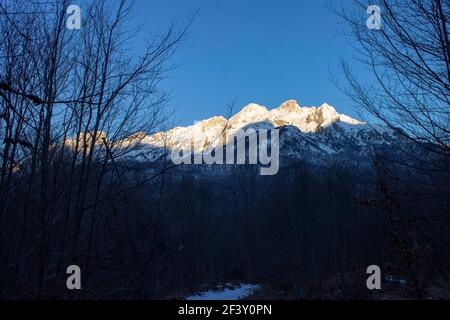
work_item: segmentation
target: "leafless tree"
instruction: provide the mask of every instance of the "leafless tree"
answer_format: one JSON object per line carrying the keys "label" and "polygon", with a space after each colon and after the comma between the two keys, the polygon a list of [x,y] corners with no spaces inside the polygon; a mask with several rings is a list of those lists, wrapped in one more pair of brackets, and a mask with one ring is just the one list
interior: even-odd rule
{"label": "leafless tree", "polygon": [[[369,121],[374,119],[392,129],[405,143],[394,143],[399,152],[393,157],[377,156],[377,172],[382,174],[378,181],[384,181],[384,185],[379,185],[384,203],[379,204],[397,225],[392,231],[406,228],[408,237],[421,231],[429,238],[431,233],[449,234],[450,190],[450,6],[449,1],[433,0],[381,0],[376,3],[380,7],[381,27],[378,31],[366,25],[368,15],[375,12],[367,12],[369,3],[363,1],[355,0],[353,12],[346,9],[335,10],[348,24],[350,31],[347,35],[351,39],[359,61],[368,68],[369,76],[363,81],[356,75],[348,61],[342,61],[342,69],[349,86],[339,86],[348,96],[362,115],[370,115]],[[409,268],[422,257],[428,256],[427,245],[420,246],[417,238],[408,240],[397,231],[395,239],[409,243],[403,246],[403,257],[408,256],[408,264]],[[410,207],[409,212],[401,212],[392,206],[405,201],[410,204],[414,203],[415,209]],[[428,207],[428,214],[418,217],[414,214],[428,200],[434,204]]]}
{"label": "leafless tree", "polygon": [[414,0],[409,2],[393,0],[381,0],[380,5],[382,22],[380,30],[369,29],[366,25],[366,6],[363,1],[354,1],[360,14],[350,15],[345,12],[341,13],[351,27],[351,35],[356,42],[360,60],[366,64],[376,80],[367,87],[353,75],[348,64],[343,65],[350,87],[347,92],[356,104],[396,131],[422,145],[432,144],[440,148],[436,152],[448,151],[450,139],[449,123],[450,85],[450,42],[449,38],[450,20],[450,5],[447,1],[433,0]]}
{"label": "leafless tree", "polygon": [[435,0],[416,0],[412,1],[382,0],[379,5],[381,12],[381,30],[369,29],[366,24],[366,6],[364,1],[354,1],[356,10],[353,14],[344,10],[338,13],[347,21],[351,29],[349,36],[354,40],[359,60],[365,64],[373,78],[364,82],[359,80],[346,61],[341,65],[349,85],[342,88],[362,113],[368,113],[386,125],[400,136],[419,146],[428,156],[420,156],[398,145],[410,161],[403,161],[402,164],[417,173],[427,176],[426,186],[417,197],[431,197],[441,202],[444,208],[449,208],[449,192],[447,187],[450,177],[449,157],[450,141],[450,44],[449,36],[450,22],[450,5],[447,1]]}
{"label": "leafless tree", "polygon": [[[166,32],[152,37],[143,53],[131,53],[128,46],[136,33],[129,31],[127,24],[131,11],[131,4],[125,0],[117,2],[87,1],[82,3],[82,27],[78,30],[66,29],[68,0],[58,0],[39,2],[13,2],[1,0],[0,5],[0,26],[2,37],[0,48],[0,135],[1,139],[0,222],[0,254],[1,264],[0,295],[11,297],[45,297],[61,291],[50,282],[63,279],[67,263],[79,263],[88,268],[92,254],[96,221],[106,211],[107,197],[112,194],[120,195],[126,200],[134,182],[124,178],[118,168],[118,163],[122,157],[136,148],[139,140],[156,130],[165,119],[163,108],[169,97],[159,89],[159,84],[171,67],[166,62],[184,40],[192,20],[179,28],[175,25],[170,26]],[[35,290],[23,292],[24,283]]]}

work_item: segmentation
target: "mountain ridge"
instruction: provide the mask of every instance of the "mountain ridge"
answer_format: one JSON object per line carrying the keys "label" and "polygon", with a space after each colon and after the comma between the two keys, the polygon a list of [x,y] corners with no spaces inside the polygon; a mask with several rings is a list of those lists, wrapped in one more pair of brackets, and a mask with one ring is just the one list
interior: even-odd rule
{"label": "mountain ridge", "polygon": [[141,162],[151,161],[175,150],[191,151],[195,154],[200,154],[212,146],[227,145],[239,130],[253,129],[257,130],[279,128],[280,166],[288,166],[295,161],[304,161],[317,165],[328,165],[337,161],[359,166],[371,165],[371,159],[380,149],[389,150],[393,141],[397,141],[399,137],[391,130],[384,126],[377,125],[373,126],[344,114],[338,113],[335,108],[325,102],[318,107],[301,107],[296,100],[287,100],[277,107],[273,109],[254,103],[247,104],[238,112],[228,119],[222,116],[216,116],[197,122],[191,126],[177,127],[148,136],[138,142],[139,146],[126,156],[126,160],[135,160]]}
{"label": "mountain ridge", "polygon": [[[156,133],[146,139],[146,143],[157,147],[182,148],[190,148],[192,143],[186,143],[187,139],[194,144],[196,151],[200,151],[212,141],[216,139],[222,132],[226,131],[227,136],[233,136],[239,129],[246,128],[250,126],[265,123],[270,127],[276,128],[291,125],[295,127],[304,133],[315,133],[337,122],[355,126],[364,125],[364,123],[360,121],[343,114],[338,113],[335,108],[325,103],[318,107],[301,107],[296,100],[287,100],[278,107],[271,109],[256,103],[250,103],[245,106],[238,112],[228,119],[222,116],[216,116],[196,122],[194,125],[182,127],[176,127],[163,132]],[[163,135],[167,138],[163,143],[161,139]]]}

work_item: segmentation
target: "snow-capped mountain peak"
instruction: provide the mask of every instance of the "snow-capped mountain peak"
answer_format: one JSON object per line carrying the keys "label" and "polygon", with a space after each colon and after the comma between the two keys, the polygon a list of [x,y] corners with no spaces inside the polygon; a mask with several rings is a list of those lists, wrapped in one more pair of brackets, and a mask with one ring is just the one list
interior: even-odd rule
{"label": "snow-capped mountain peak", "polygon": [[[335,108],[325,102],[318,107],[308,107],[300,106],[296,100],[287,100],[277,107],[271,109],[256,103],[250,103],[228,119],[222,116],[216,116],[197,122],[190,126],[184,127],[177,127],[142,138],[142,134],[138,135],[140,148],[138,148],[128,156],[134,160],[147,161],[156,158],[168,150],[192,150],[196,153],[200,153],[211,147],[229,143],[240,129],[245,130],[251,128],[256,130],[278,128],[280,129],[280,156],[285,159],[302,159],[310,161],[328,163],[331,157],[340,160],[366,158],[376,146],[388,145],[393,136],[391,132],[383,131],[381,136],[366,124],[343,114],[338,113]],[[130,140],[123,145],[130,144]]]}
{"label": "snow-capped mountain peak", "polygon": [[196,149],[202,149],[224,132],[227,137],[231,137],[237,130],[252,127],[256,129],[263,127],[275,127],[293,126],[303,133],[314,133],[339,122],[354,126],[362,125],[363,123],[346,115],[338,113],[335,108],[325,103],[318,107],[301,107],[296,100],[287,100],[279,106],[270,110],[266,107],[256,103],[249,103],[233,116],[228,119],[222,116],[217,116],[196,122],[195,124],[187,127],[176,127],[163,133],[157,133],[150,137],[146,142],[153,141],[155,145],[161,147],[161,143],[157,143],[158,137],[165,136],[170,142],[165,141],[165,145],[181,147],[190,147],[193,141]]}
{"label": "snow-capped mountain peak", "polygon": [[259,113],[266,112],[269,110],[264,106],[260,105],[256,103],[251,103],[242,108],[240,112],[238,112],[238,114],[255,113]]}
{"label": "snow-capped mountain peak", "polygon": [[[187,127],[176,127],[167,131],[154,134],[150,138],[143,141],[146,144],[155,147],[164,147],[182,149],[189,149],[193,147],[195,152],[201,152],[213,144],[223,142],[227,143],[236,133],[238,130],[243,129],[253,128],[257,130],[264,128],[268,129],[272,128],[291,127],[303,134],[317,133],[325,128],[341,122],[347,126],[353,127],[349,132],[355,132],[366,126],[361,126],[363,123],[348,116],[339,113],[331,106],[325,103],[318,107],[301,107],[296,100],[287,100],[277,107],[270,110],[266,107],[256,103],[249,103],[233,116],[228,119],[222,116],[217,116],[196,122],[195,124]],[[160,137],[164,137],[164,143],[160,142]],[[226,141],[221,141],[222,137],[226,137]]]}
{"label": "snow-capped mountain peak", "polygon": [[293,100],[288,100],[283,103],[277,108],[275,110],[288,113],[295,112],[299,111],[300,106],[297,101],[292,99]]}

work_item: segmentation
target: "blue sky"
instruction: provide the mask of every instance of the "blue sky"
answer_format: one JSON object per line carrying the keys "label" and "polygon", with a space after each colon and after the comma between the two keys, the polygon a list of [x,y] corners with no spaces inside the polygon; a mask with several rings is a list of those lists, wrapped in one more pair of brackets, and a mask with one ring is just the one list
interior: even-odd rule
{"label": "blue sky", "polygon": [[[247,103],[254,102],[273,108],[289,99],[296,99],[302,106],[319,105],[326,102],[334,106],[340,112],[357,117],[347,99],[330,80],[330,74],[342,80],[338,64],[341,56],[350,62],[354,62],[354,53],[346,38],[339,34],[339,30],[346,27],[341,20],[330,11],[326,4],[334,6],[349,5],[350,0],[164,0],[136,0],[132,24],[142,28],[138,36],[142,39],[156,30],[164,31],[171,22],[184,23],[194,11],[199,10],[188,39],[171,61],[176,67],[162,85],[172,93],[172,106],[176,106],[175,123],[185,125],[216,115],[227,115],[227,103],[236,100],[236,112]],[[359,72],[363,72],[356,62],[352,66]],[[134,45],[139,50],[139,40]]]}

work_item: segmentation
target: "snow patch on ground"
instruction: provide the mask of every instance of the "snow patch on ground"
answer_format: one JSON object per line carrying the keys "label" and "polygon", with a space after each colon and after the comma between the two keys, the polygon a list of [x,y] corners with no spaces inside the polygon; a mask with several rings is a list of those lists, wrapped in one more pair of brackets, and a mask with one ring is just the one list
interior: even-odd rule
{"label": "snow patch on ground", "polygon": [[258,285],[248,284],[242,284],[236,287],[232,287],[228,283],[227,286],[232,288],[225,288],[221,290],[212,290],[199,293],[194,295],[188,296],[184,299],[189,300],[238,300],[243,299],[251,295],[251,294],[260,287]]}

